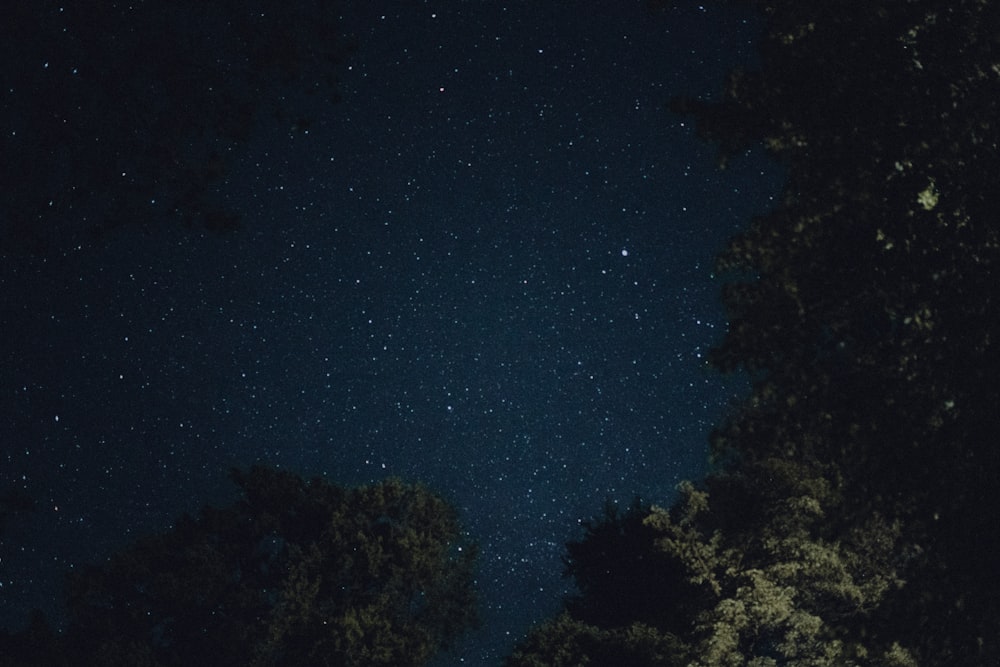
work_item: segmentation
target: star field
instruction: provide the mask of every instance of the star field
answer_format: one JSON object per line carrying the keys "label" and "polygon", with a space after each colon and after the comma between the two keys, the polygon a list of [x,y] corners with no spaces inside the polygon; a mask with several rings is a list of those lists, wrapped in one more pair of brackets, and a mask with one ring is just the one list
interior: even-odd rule
{"label": "star field", "polygon": [[485,626],[458,648],[457,658],[472,664],[496,663],[529,626],[555,610],[570,583],[560,578],[563,543],[579,535],[579,521],[598,515],[605,499],[669,502],[676,482],[704,473],[708,431],[744,383],[706,371],[703,354],[725,329],[711,268],[714,251],[777,193],[781,174],[755,151],[722,172],[687,122],[664,111],[671,95],[716,95],[727,69],[750,62],[754,27],[743,17],[716,6],[650,12],[640,3],[606,3],[590,12],[539,3],[426,2],[400,10],[378,2],[345,9],[344,31],[357,39],[358,51],[340,67],[340,103],[323,107],[300,91],[314,121],[262,117],[218,189],[218,197],[242,212],[243,228],[226,236],[170,227],[150,234],[127,228],[97,242],[72,244],[47,257],[11,254],[1,272],[3,350],[0,488],[18,487],[38,502],[38,512],[13,516],[2,536],[0,579],[4,625],[16,627],[34,605],[58,614],[59,573],[167,526],[179,513],[231,498],[226,469],[262,462],[346,484],[366,483],[391,475],[422,481],[454,503],[481,549],[479,585]]}

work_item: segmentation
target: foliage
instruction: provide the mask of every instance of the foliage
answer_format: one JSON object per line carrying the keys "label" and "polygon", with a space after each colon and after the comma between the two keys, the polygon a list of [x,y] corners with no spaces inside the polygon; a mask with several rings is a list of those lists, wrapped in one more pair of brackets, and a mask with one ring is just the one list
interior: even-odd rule
{"label": "foliage", "polygon": [[[735,238],[720,258],[720,269],[755,275],[756,280],[732,285],[725,294],[732,328],[713,358],[722,368],[743,365],[763,372],[749,404],[717,430],[714,447],[747,463],[775,458],[809,462],[837,481],[843,501],[830,519],[846,529],[876,516],[891,517],[900,532],[895,558],[908,585],[890,590],[870,629],[896,636],[926,663],[987,664],[1000,653],[1000,594],[992,563],[998,545],[997,418],[996,268],[1000,253],[995,177],[1000,172],[998,96],[1000,66],[995,59],[1000,12],[996,4],[970,0],[943,5],[936,2],[823,3],[759,2],[769,21],[759,74],[736,73],[716,111],[743,136],[760,138],[791,169],[783,205]],[[708,135],[725,129],[708,115],[701,120]]]}
{"label": "foliage", "polygon": [[665,667],[682,663],[686,655],[686,648],[676,637],[641,623],[633,623],[626,626],[606,629],[577,620],[565,613],[536,629],[522,645],[518,646],[505,662],[505,667],[574,667],[612,665],[619,667]]}
{"label": "foliage", "polygon": [[69,578],[71,626],[61,641],[73,664],[114,665],[420,665],[475,623],[475,601],[472,587],[475,547],[462,536],[453,508],[424,488],[391,479],[367,487],[347,489],[262,467],[232,474],[245,497],[227,508],[205,508],[197,518],[183,516],[169,532],[143,539],[100,566],[91,566]]}
{"label": "foliage", "polygon": [[650,509],[637,498],[625,513],[620,513],[614,503],[608,502],[601,520],[584,523],[585,535],[581,540],[568,543],[565,574],[573,578],[580,593],[567,599],[566,606],[574,618],[601,627],[623,627],[637,622],[652,626],[670,628],[683,623],[688,612],[697,606],[698,591],[686,582],[681,563],[655,547],[656,532],[644,521]]}
{"label": "foliage", "polygon": [[[720,101],[677,100],[674,109],[695,115],[701,135],[720,144],[722,163],[757,141],[790,168],[782,203],[732,239],[718,260],[718,270],[731,278],[722,293],[731,326],[711,358],[716,368],[751,370],[755,383],[750,397],[711,436],[715,469],[701,486],[685,485],[675,506],[648,510],[643,538],[613,517],[588,532],[575,554],[628,552],[624,563],[657,562],[657,575],[637,567],[599,569],[575,567],[584,601],[570,601],[568,619],[541,627],[519,648],[520,664],[558,654],[570,636],[606,643],[631,621],[657,618],[640,593],[632,614],[627,602],[666,567],[676,594],[662,594],[662,606],[685,605],[686,625],[667,613],[651,627],[683,644],[672,666],[996,664],[1000,659],[1000,588],[993,562],[1000,543],[998,426],[997,276],[1000,247],[996,174],[1000,173],[1000,61],[1000,5],[979,0],[890,2],[755,0],[766,21],[759,72],[735,71]],[[581,610],[615,608],[613,623]],[[580,640],[569,644],[589,657],[597,653]]]}
{"label": "foliage", "polygon": [[822,501],[824,483],[820,480],[803,480],[802,487],[816,486],[821,492],[785,497],[752,532],[725,534],[717,529],[708,534],[706,527],[711,525],[709,495],[684,484],[683,498],[673,513],[655,507],[645,521],[660,534],[656,545],[683,561],[691,583],[711,591],[712,601],[694,619],[694,629],[690,636],[697,658],[692,664],[702,666],[753,664],[820,665],[860,664],[861,658],[879,652],[878,647],[866,645],[861,633],[850,631],[876,607],[890,587],[898,583],[887,565],[899,529],[874,516],[868,525],[835,539],[824,537],[823,523],[831,507]]}

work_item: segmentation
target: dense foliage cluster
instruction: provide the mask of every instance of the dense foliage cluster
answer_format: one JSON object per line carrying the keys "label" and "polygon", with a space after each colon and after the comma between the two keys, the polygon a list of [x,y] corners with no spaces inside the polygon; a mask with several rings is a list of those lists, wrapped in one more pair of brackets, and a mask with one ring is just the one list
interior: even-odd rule
{"label": "dense foliage cluster", "polygon": [[[603,585],[585,565],[606,550],[607,525],[592,531],[570,551],[569,572],[580,580],[585,603],[570,601],[567,614],[538,629],[510,658],[509,665],[596,664],[687,665],[981,665],[1000,661],[1000,585],[992,568],[998,546],[998,433],[997,275],[1000,246],[996,179],[1000,169],[1000,5],[979,0],[883,2],[753,1],[767,19],[760,71],[734,71],[721,101],[678,100],[675,109],[696,116],[702,136],[721,144],[723,162],[757,141],[790,168],[782,203],[731,241],[718,260],[731,327],[711,359],[721,369],[747,368],[755,380],[751,398],[712,435],[716,469],[700,487],[686,485],[676,506],[633,515],[652,534],[638,541],[623,530],[618,542],[632,540],[630,561],[669,561],[669,577],[660,570],[652,580],[665,608],[683,608],[684,614],[652,613],[642,594],[633,613],[601,618],[586,610],[624,606],[614,593],[639,590],[648,571],[606,569]],[[609,646],[627,662],[605,660]],[[660,589],[670,579],[682,580],[672,590]]]}
{"label": "dense foliage cluster", "polygon": [[101,566],[91,566],[71,576],[68,588],[71,623],[67,632],[53,635],[39,618],[24,632],[0,642],[0,665],[234,665],[420,666],[477,621],[472,572],[477,548],[461,535],[454,509],[425,488],[390,479],[368,487],[346,489],[262,467],[233,475],[245,497],[227,508],[205,508],[197,518],[183,517],[171,531],[139,541]]}

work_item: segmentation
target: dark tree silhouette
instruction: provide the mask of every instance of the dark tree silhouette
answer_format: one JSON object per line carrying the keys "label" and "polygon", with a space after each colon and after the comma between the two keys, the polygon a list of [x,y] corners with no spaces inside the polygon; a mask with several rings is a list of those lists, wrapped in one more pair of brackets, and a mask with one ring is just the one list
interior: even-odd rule
{"label": "dark tree silhouette", "polygon": [[[454,509],[427,489],[391,479],[363,488],[343,489],[316,478],[308,482],[290,473],[259,467],[232,475],[244,494],[243,500],[225,508],[205,508],[198,517],[183,516],[169,532],[143,539],[99,566],[91,566],[69,576],[68,595],[71,623],[64,635],[54,635],[39,618],[23,633],[6,639],[0,664],[93,665],[422,665],[477,621],[472,570],[477,549],[460,532]],[[51,653],[35,663],[43,645]]]}
{"label": "dark tree silhouette", "polygon": [[682,564],[656,547],[657,532],[644,523],[651,509],[637,497],[624,513],[613,502],[606,503],[604,514],[599,520],[584,523],[585,533],[582,539],[567,543],[566,575],[573,578],[579,593],[569,597],[566,602],[567,611],[577,620],[603,627],[619,627],[639,622],[671,630],[688,621],[685,614],[694,608],[692,597],[697,598],[697,590],[687,582]]}
{"label": "dark tree silhouette", "polygon": [[[649,656],[648,665],[838,665],[997,664],[1000,660],[1000,582],[995,575],[995,555],[1000,545],[999,450],[994,442],[1000,427],[1000,357],[997,353],[1000,245],[996,176],[1000,171],[1000,65],[1000,5],[976,0],[892,2],[763,0],[749,2],[766,17],[759,72],[734,71],[721,100],[677,100],[673,109],[695,115],[702,136],[719,144],[723,163],[744,147],[759,142],[789,167],[784,196],[774,211],[751,221],[718,258],[718,271],[730,277],[722,296],[729,315],[728,333],[710,357],[716,368],[752,371],[752,396],[713,432],[711,447],[716,467],[699,489],[687,484],[673,509],[652,508],[643,522],[658,550],[680,563],[686,583],[700,588],[702,605],[686,613],[691,625],[653,623],[654,634],[681,643],[677,654]],[[588,568],[580,601],[570,601],[568,616],[540,628],[515,653],[512,665],[555,664],[569,654],[581,664],[620,640],[627,621],[652,618],[640,586],[627,578],[628,567]],[[646,549],[614,521],[584,538],[601,554]],[[617,586],[627,600],[609,603]],[[627,615],[628,596],[636,596],[636,608]],[[614,617],[596,614],[606,605]]]}

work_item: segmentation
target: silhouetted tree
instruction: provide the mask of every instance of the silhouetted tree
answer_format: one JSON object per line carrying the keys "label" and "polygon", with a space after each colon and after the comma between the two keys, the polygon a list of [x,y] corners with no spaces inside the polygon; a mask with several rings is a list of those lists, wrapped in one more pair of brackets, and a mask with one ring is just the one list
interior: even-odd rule
{"label": "silhouetted tree", "polygon": [[69,576],[68,599],[71,621],[65,635],[55,638],[37,623],[22,635],[7,639],[12,655],[28,653],[36,640],[61,647],[60,658],[37,664],[140,665],[421,665],[476,622],[473,570],[476,548],[461,533],[454,509],[427,489],[391,479],[366,487],[347,489],[262,467],[232,474],[245,497],[227,508],[205,508],[197,517],[183,516],[169,532],[143,539],[98,566],[91,566]]}
{"label": "silhouetted tree", "polygon": [[[994,435],[1000,431],[1000,356],[997,352],[1000,244],[996,174],[1000,173],[1000,70],[995,55],[1000,43],[1000,5],[974,0],[893,2],[762,0],[751,2],[766,17],[759,72],[734,71],[721,101],[679,100],[673,108],[695,115],[702,136],[719,143],[723,161],[757,141],[788,166],[789,178],[780,204],[732,239],[718,260],[718,270],[731,278],[722,292],[730,327],[710,359],[722,371],[745,367],[755,378],[751,397],[713,432],[711,446],[716,466],[702,486],[684,485],[680,502],[669,510],[653,507],[644,521],[663,556],[681,564],[684,579],[703,593],[701,605],[687,614],[691,625],[655,626],[684,645],[675,661],[645,663],[689,666],[995,664],[1000,660],[1000,582],[993,571],[1000,540],[999,454]],[[626,602],[616,602],[614,622],[584,624],[586,609],[599,609],[614,593],[613,567],[604,586],[589,583],[569,617],[539,629],[515,653],[520,664],[542,664],[571,644],[581,665],[618,639],[608,633],[627,626]],[[586,537],[610,554],[632,540],[612,524]],[[632,618],[650,618],[642,595]],[[638,585],[628,581],[619,590],[632,596]]]}
{"label": "silhouetted tree", "polygon": [[582,539],[567,543],[566,575],[572,577],[579,593],[570,596],[565,603],[573,618],[601,627],[612,628],[639,622],[670,630],[688,622],[684,616],[694,607],[692,597],[697,597],[697,591],[686,581],[681,563],[665,554],[655,543],[657,533],[644,522],[651,509],[637,498],[623,514],[613,502],[606,503],[604,514],[599,520],[584,523],[585,533]]}

